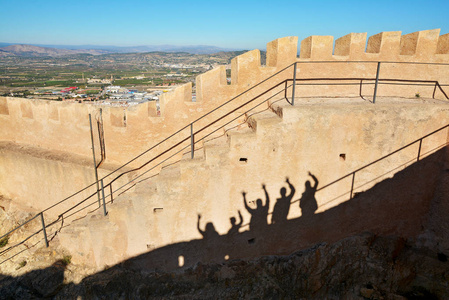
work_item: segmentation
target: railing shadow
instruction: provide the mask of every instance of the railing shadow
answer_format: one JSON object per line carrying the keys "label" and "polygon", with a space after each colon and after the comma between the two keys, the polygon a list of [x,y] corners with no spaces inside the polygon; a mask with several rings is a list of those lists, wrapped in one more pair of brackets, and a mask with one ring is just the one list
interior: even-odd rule
{"label": "railing shadow", "polygon": [[[421,151],[423,140],[440,132],[445,129],[449,128],[449,124],[448,124],[410,143],[382,157],[357,169],[352,172],[317,189],[317,191],[321,191],[325,189],[342,181],[347,178],[351,178],[351,188],[349,192],[350,198],[351,200],[353,197],[353,193],[356,188],[358,188],[354,186],[355,181],[355,177],[357,173],[394,155],[412,146],[417,144],[419,145],[418,150],[416,154],[416,159],[410,160],[405,164],[407,164],[414,160],[419,161],[423,155],[427,155],[433,151],[431,150],[424,154],[421,153]],[[445,147],[448,143],[443,143],[445,144],[440,145],[436,148],[434,148],[435,151]],[[379,178],[391,172],[391,171],[383,174],[378,177]],[[398,166],[393,169],[398,168],[402,166]]]}
{"label": "railing shadow", "polygon": [[[203,221],[199,215],[196,225],[202,238],[171,244],[134,257],[120,263],[120,267],[136,270],[155,271],[170,271],[188,268],[203,264],[223,263],[235,259],[252,259],[266,255],[286,255],[298,250],[313,246],[321,242],[334,242],[353,235],[369,232],[375,235],[396,235],[402,238],[415,238],[425,230],[427,217],[429,213],[432,197],[436,189],[439,176],[444,172],[447,161],[447,148],[441,148],[435,152],[399,171],[395,176],[376,183],[376,185],[352,198],[322,212],[314,212],[290,219],[286,219],[286,212],[275,208],[270,215],[266,209],[273,196],[266,191],[264,183],[259,193],[261,197],[253,208],[247,207],[254,212],[249,220],[245,220],[238,210],[239,220],[231,218],[229,231],[222,234],[217,232],[212,222]],[[280,190],[281,197],[276,199],[276,205],[284,198],[288,201],[298,188],[287,180],[289,188]],[[243,192],[243,201],[248,201],[247,196]],[[290,205],[298,205],[291,201]],[[448,212],[441,212],[442,216]]]}

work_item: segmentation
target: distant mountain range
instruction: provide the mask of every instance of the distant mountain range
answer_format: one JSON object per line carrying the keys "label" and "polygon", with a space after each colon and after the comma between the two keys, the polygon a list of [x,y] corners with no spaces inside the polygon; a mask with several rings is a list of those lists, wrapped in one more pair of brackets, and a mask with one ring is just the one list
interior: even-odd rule
{"label": "distant mountain range", "polygon": [[85,49],[74,50],[64,49],[51,48],[29,45],[9,45],[11,46],[1,47],[0,50],[0,55],[4,56],[8,55],[9,56],[30,56],[34,57],[43,56],[49,56],[54,57],[84,53],[95,55],[111,53],[103,50]]}
{"label": "distant mountain range", "polygon": [[1,43],[0,41],[0,56],[30,56],[34,57],[45,56],[49,56],[54,57],[84,53],[87,54],[97,55],[115,53],[139,53],[160,51],[161,52],[185,52],[193,54],[210,54],[225,51],[231,51],[242,50],[240,49],[228,49],[205,45],[187,46],[160,45],[152,46],[119,47],[115,46],[82,45],[78,46],[60,45],[33,45],[21,44]]}

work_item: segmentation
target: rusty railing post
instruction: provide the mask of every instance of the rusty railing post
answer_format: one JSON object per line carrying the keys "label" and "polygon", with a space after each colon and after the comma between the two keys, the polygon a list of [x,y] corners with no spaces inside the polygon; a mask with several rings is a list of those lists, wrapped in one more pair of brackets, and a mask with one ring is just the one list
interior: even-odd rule
{"label": "rusty railing post", "polygon": [[48,239],[47,236],[45,223],[43,213],[42,211],[40,214],[41,221],[44,237],[46,247],[49,247]]}
{"label": "rusty railing post", "polygon": [[101,207],[100,195],[99,191],[98,172],[96,162],[95,153],[94,142],[92,125],[91,114],[89,114],[89,120],[91,135],[92,151],[93,155],[93,159],[95,171],[96,185],[97,189],[97,193],[98,203],[99,207]]}
{"label": "rusty railing post", "polygon": [[297,66],[297,62],[294,63],[293,77],[292,94],[292,106],[294,106],[295,91],[296,81]]}
{"label": "rusty railing post", "polygon": [[109,185],[110,189],[111,202],[112,204],[114,199],[113,198],[113,194],[112,181]]}
{"label": "rusty railing post", "polygon": [[107,214],[106,207],[105,198],[104,187],[103,180],[102,178],[100,182],[101,184],[102,198],[103,204],[103,208],[104,216],[108,215]]}
{"label": "rusty railing post", "polygon": [[285,81],[284,93],[284,97],[288,102],[287,94],[288,84],[288,80]]}
{"label": "rusty railing post", "polygon": [[190,124],[191,134],[191,159],[195,158],[194,157],[194,140],[193,127],[193,123]]}
{"label": "rusty railing post", "polygon": [[374,104],[376,99],[377,93],[378,84],[380,69],[381,62],[378,62],[377,65],[376,77],[374,91],[373,100],[373,104]]}

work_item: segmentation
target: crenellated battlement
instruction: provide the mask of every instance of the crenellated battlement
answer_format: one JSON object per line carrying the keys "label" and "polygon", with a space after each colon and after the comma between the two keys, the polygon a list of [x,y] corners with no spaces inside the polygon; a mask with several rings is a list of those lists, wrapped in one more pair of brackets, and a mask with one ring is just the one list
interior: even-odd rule
{"label": "crenellated battlement", "polygon": [[[123,163],[204,114],[297,61],[297,79],[318,78],[374,78],[377,64],[369,62],[414,62],[449,63],[449,34],[441,35],[439,29],[416,32],[404,35],[399,31],[379,33],[368,38],[366,33],[351,33],[335,40],[333,36],[310,36],[302,40],[298,57],[298,37],[279,38],[267,44],[266,65],[260,65],[260,50],[252,50],[234,58],[231,63],[231,84],[227,83],[225,66],[220,66],[196,77],[196,101],[192,101],[192,83],[184,84],[162,95],[160,99],[160,114],[157,113],[155,102],[150,102],[127,108],[104,107],[102,115],[108,158],[112,162]],[[0,119],[2,126],[0,140],[29,144],[39,147],[75,153],[87,156],[91,155],[90,134],[88,119],[89,113],[98,118],[99,114],[99,106],[91,105],[4,97],[0,97]],[[427,66],[403,64],[391,64],[381,68],[382,78],[408,79],[412,75],[418,79],[432,81],[438,80],[446,85],[449,77],[449,67],[438,66],[432,69]],[[325,96],[358,95],[360,89],[352,88],[329,87],[302,88],[296,91],[296,96],[310,96],[325,91]],[[241,102],[252,97],[278,83],[293,76],[292,66],[243,96]],[[397,93],[431,95],[432,88],[412,89],[394,88]],[[341,61],[360,62],[356,64],[334,64]],[[380,95],[394,90],[385,88],[379,90]],[[315,64],[315,61],[330,62]]]}
{"label": "crenellated battlement", "polygon": [[387,32],[382,32],[368,38],[366,43],[367,33],[351,33],[336,40],[334,49],[332,36],[311,36],[301,41],[300,56],[300,60],[361,60],[384,61],[419,62],[447,62],[449,53],[448,44],[449,35],[447,34],[440,36],[440,29],[435,29],[416,32],[405,35],[401,35],[401,31]]}
{"label": "crenellated battlement", "polygon": [[[267,62],[265,67],[260,65],[260,50],[253,50],[234,58],[231,64],[231,84],[227,86],[224,66],[219,67],[198,76],[196,80],[197,98],[198,102],[214,101],[218,98],[231,97],[241,92],[254,84],[275,73],[284,67],[295,62],[316,61],[384,61],[407,62],[438,62],[442,63],[449,62],[449,34],[439,35],[440,29],[434,29],[402,35],[400,31],[379,33],[368,38],[366,33],[351,33],[335,40],[335,46],[333,36],[309,36],[301,41],[299,59],[297,55],[298,37],[279,38],[267,44]],[[317,74],[323,69],[328,68],[327,64],[320,67],[314,66]],[[190,101],[188,93],[182,101]]]}

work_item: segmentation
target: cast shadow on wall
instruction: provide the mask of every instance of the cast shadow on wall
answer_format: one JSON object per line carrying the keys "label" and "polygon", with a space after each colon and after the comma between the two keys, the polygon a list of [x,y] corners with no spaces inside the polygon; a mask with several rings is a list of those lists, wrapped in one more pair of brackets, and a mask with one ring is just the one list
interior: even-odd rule
{"label": "cast shadow on wall", "polygon": [[[298,197],[296,186],[287,178],[280,190],[269,221],[268,205],[271,199],[264,184],[260,193],[264,198],[256,199],[256,207],[250,207],[247,202],[247,194],[242,191],[242,200],[252,216],[248,221],[243,218],[241,212],[237,211],[238,218],[231,216],[229,229],[226,234],[219,235],[212,222],[204,222],[199,214],[196,225],[203,238],[165,246],[127,260],[108,269],[84,278],[79,285],[71,283],[70,285],[81,294],[85,293],[83,284],[99,278],[107,277],[123,269],[152,271],[173,271],[209,263],[220,263],[234,259],[248,259],[268,255],[283,255],[324,242],[332,243],[341,239],[368,231],[376,235],[395,235],[406,238],[417,236],[426,229],[433,230],[432,225],[427,222],[431,217],[441,220],[433,226],[449,227],[449,221],[446,217],[449,209],[444,204],[448,199],[447,193],[442,193],[444,186],[449,184],[449,170],[446,166],[448,150],[444,148],[398,172],[391,178],[386,179],[349,200],[325,211],[317,213],[316,209],[321,201],[315,193],[321,189],[318,178],[309,172],[310,179],[304,183],[304,192]],[[0,299],[15,298],[50,297],[63,287],[64,266],[58,262],[50,267],[30,272],[18,277],[0,275]],[[299,205],[304,215],[290,220],[286,217],[292,205]],[[437,215],[428,212],[431,206]],[[246,222],[250,230],[244,230]]]}
{"label": "cast shadow on wall", "polygon": [[[260,193],[260,198],[253,200],[248,198],[247,192],[242,191],[242,204],[249,213],[251,219],[245,220],[239,210],[230,219],[230,224],[227,233],[219,235],[213,223],[202,219],[201,215],[197,216],[196,226],[203,238],[169,245],[127,260],[120,265],[127,268],[149,270],[174,270],[193,266],[198,263],[220,263],[228,260],[252,258],[268,255],[285,255],[324,242],[334,242],[349,236],[369,231],[375,234],[393,234],[406,237],[416,237],[425,227],[430,205],[439,182],[438,178],[444,171],[445,153],[446,149],[442,149],[399,171],[391,178],[383,180],[368,190],[357,194],[349,200],[324,211],[317,213],[318,206],[317,191],[321,190],[319,180],[313,173],[308,173],[309,179],[303,185],[303,194],[297,195],[298,187],[287,178],[284,186],[280,187],[279,196],[270,195],[263,183]],[[298,204],[303,216],[287,220],[290,208]],[[270,201],[275,201],[273,212],[269,213]],[[252,201],[253,205],[247,204]]]}

